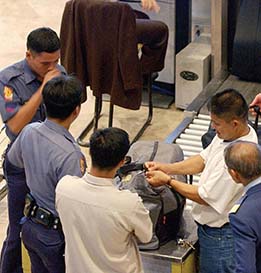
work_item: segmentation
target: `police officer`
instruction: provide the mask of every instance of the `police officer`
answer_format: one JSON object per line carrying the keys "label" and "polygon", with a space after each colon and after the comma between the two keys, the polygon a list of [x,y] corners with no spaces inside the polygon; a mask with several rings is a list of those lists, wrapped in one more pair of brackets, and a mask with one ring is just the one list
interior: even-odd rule
{"label": "police officer", "polygon": [[[12,144],[16,137],[26,124],[31,122],[45,119],[45,112],[42,101],[42,90],[46,82],[56,76],[60,75],[61,70],[63,74],[65,69],[57,64],[60,56],[60,42],[56,33],[49,28],[39,28],[32,31],[27,38],[27,50],[25,59],[6,68],[0,72],[0,110],[2,119],[6,126],[6,133]],[[20,228],[19,222],[23,214],[24,198],[27,191],[25,183],[25,176],[23,170],[11,165],[9,161],[5,159],[4,168],[4,174],[7,181],[8,189],[8,209],[9,225],[6,238],[2,248],[0,264],[0,272],[5,273],[22,273],[21,251]]]}
{"label": "police officer", "polygon": [[261,207],[261,147],[256,143],[239,141],[229,145],[225,150],[225,161],[229,172],[234,181],[237,183],[243,184],[245,188],[245,193],[234,206],[231,210],[229,218],[235,241],[235,264],[236,266],[235,273],[248,273],[261,272],[261,219],[260,215]]}
{"label": "police officer", "polygon": [[25,211],[26,217],[22,226],[22,238],[31,260],[31,267],[32,273],[60,273],[65,272],[64,257],[64,238],[57,212],[55,208],[55,189],[59,179],[68,174],[81,177],[85,173],[86,167],[85,159],[74,139],[68,130],[71,124],[76,118],[80,111],[81,96],[83,88],[80,82],[76,78],[69,76],[58,76],[47,82],[43,90],[43,100],[46,106],[47,118],[43,123],[38,122],[27,125],[22,131],[10,149],[7,155],[8,160],[17,167],[25,169],[26,181],[30,191],[30,195],[27,195]]}

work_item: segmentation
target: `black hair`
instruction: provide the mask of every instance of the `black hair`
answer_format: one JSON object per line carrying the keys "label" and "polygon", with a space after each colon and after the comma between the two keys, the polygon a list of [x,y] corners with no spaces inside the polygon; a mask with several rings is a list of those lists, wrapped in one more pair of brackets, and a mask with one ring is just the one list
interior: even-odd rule
{"label": "black hair", "polygon": [[52,53],[60,49],[60,41],[55,31],[54,32],[51,28],[43,27],[42,28],[38,28],[29,33],[28,37],[27,38],[27,49],[37,53],[45,52],[50,53]]}
{"label": "black hair", "polygon": [[237,118],[247,121],[248,117],[248,106],[246,101],[242,95],[237,91],[233,89],[227,89],[223,91],[218,93],[211,97],[209,102],[208,103],[208,109],[210,112],[218,117],[225,119],[228,121]]}
{"label": "black hair", "polygon": [[128,151],[130,146],[129,137],[127,132],[121,129],[113,127],[111,127],[104,129],[99,129],[93,133],[90,139],[90,154],[93,166],[101,169],[110,170],[116,167],[125,157]]}
{"label": "black hair", "polygon": [[65,75],[59,76],[52,79],[45,84],[42,95],[43,95],[43,101],[45,105],[47,114],[48,117],[61,119],[62,120],[66,119],[75,109],[75,108],[81,104],[81,96],[83,91],[83,87],[80,81],[76,77]]}

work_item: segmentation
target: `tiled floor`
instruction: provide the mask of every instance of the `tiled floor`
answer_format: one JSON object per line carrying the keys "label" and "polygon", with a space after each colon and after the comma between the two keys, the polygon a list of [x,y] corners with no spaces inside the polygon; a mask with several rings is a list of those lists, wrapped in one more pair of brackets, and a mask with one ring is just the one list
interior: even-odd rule
{"label": "tiled floor", "polygon": [[[25,42],[27,34],[34,28],[42,26],[48,26],[59,32],[61,16],[63,11],[64,4],[66,0],[55,1],[51,0],[40,1],[34,0],[20,1],[22,0],[14,1],[0,0],[0,35],[2,39],[0,55],[0,69],[21,59],[25,56]],[[151,126],[146,130],[142,139],[151,140],[164,140],[175,128],[183,118],[183,112],[175,108],[174,104],[168,109],[155,109]],[[127,130],[132,138],[146,118],[147,108],[143,107],[137,111],[132,111],[115,107],[115,115],[114,126],[120,127]],[[78,136],[81,131],[91,118],[94,107],[93,104],[93,98],[90,91],[88,91],[88,101],[82,105],[82,111],[76,122],[71,126],[71,131],[74,136]],[[6,198],[0,202],[0,248],[5,235],[7,219]],[[108,105],[106,104],[103,110],[103,114],[100,125],[104,127],[108,116]],[[88,158],[88,148],[82,149]]]}

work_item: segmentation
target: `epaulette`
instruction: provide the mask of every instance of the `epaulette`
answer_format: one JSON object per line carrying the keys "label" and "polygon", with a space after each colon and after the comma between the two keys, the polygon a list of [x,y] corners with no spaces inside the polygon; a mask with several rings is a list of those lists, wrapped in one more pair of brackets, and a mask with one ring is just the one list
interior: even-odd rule
{"label": "epaulette", "polygon": [[13,65],[3,69],[0,73],[0,80],[4,85],[8,84],[11,79],[14,78],[15,78],[23,74],[23,69],[22,71],[21,67],[20,67]]}

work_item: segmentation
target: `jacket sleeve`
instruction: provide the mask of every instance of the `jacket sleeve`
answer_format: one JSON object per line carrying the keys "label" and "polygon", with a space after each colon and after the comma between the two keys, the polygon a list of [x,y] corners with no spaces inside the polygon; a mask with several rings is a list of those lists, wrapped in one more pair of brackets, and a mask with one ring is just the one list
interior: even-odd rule
{"label": "jacket sleeve", "polygon": [[235,247],[235,259],[236,269],[235,273],[253,273],[257,272],[256,269],[256,238],[252,228],[249,226],[249,222],[240,217],[236,214],[231,213],[230,216],[230,222],[232,230],[234,235]]}
{"label": "jacket sleeve", "polygon": [[140,89],[142,88],[141,68],[138,57],[137,41],[136,32],[136,25],[135,16],[132,10],[129,6],[122,6],[122,12],[120,20],[119,29],[120,27],[119,34],[118,46],[119,50],[119,63],[120,71],[123,82],[124,88],[125,90]]}

